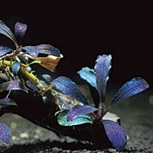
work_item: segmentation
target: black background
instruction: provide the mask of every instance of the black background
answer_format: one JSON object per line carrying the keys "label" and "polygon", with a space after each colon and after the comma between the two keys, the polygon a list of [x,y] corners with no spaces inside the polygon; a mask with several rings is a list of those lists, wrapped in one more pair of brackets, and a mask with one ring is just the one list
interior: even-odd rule
{"label": "black background", "polygon": [[[139,76],[145,78],[152,86],[153,82],[153,71],[152,67],[153,63],[153,13],[151,5],[137,4],[131,4],[125,3],[119,5],[112,3],[106,5],[99,3],[100,4],[90,3],[57,3],[59,4],[40,2],[42,3],[32,6],[28,4],[23,11],[24,3],[19,5],[18,9],[14,8],[17,12],[6,11],[0,14],[0,19],[13,30],[13,26],[17,21],[25,23],[28,25],[28,30],[22,43],[25,45],[36,45],[44,43],[48,43],[60,49],[60,50],[64,57],[59,64],[56,71],[58,75],[64,75],[70,77],[71,79],[75,78],[76,72],[85,66],[92,68],[94,67],[95,61],[98,55],[107,54],[112,54],[113,57],[112,62],[112,67],[110,75],[110,78],[113,83],[120,85],[134,77]],[[1,36],[0,39],[0,44],[8,43],[8,45],[12,45],[9,40]]]}

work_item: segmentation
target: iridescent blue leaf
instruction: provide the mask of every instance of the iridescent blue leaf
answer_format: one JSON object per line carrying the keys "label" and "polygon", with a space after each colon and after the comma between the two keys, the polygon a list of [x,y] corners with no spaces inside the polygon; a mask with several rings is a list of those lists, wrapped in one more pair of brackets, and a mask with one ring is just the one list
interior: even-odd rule
{"label": "iridescent blue leaf", "polygon": [[96,79],[97,85],[97,89],[99,93],[100,97],[102,100],[103,103],[105,99],[105,97],[107,82],[109,78],[109,73],[111,66],[111,59],[112,59],[111,55],[101,55],[103,56],[98,56],[98,57],[96,61],[95,68],[94,66]]}
{"label": "iridescent blue leaf", "polygon": [[4,123],[0,123],[0,138],[4,143],[8,143],[10,140],[10,136],[11,134],[9,129]]}
{"label": "iridescent blue leaf", "polygon": [[20,42],[23,37],[24,37],[26,30],[27,32],[27,25],[19,22],[18,22],[15,24],[14,31],[16,38],[20,39],[19,40]]}
{"label": "iridescent blue leaf", "polygon": [[96,78],[94,72],[94,70],[87,67],[85,67],[81,69],[78,73],[82,79],[86,80],[91,86],[97,89]]}
{"label": "iridescent blue leaf", "polygon": [[14,42],[16,42],[16,40],[14,34],[12,32],[5,24],[1,19],[0,22],[0,34],[2,34],[9,38]]}
{"label": "iridescent blue leaf", "polygon": [[103,120],[103,123],[106,134],[108,138],[112,144],[112,145],[115,149],[119,151],[124,149],[127,143],[127,137],[122,127],[117,123],[113,121],[109,120]]}
{"label": "iridescent blue leaf", "polygon": [[65,126],[72,126],[77,125],[86,124],[89,123],[87,124],[92,124],[92,122],[91,117],[87,115],[83,115],[79,116],[73,120],[68,122],[67,119],[67,115],[68,111],[63,111],[65,112],[60,112],[58,116],[57,115],[57,120],[60,125]]}
{"label": "iridescent blue leaf", "polygon": [[12,51],[12,49],[7,47],[0,46],[0,57],[4,56],[5,55],[11,51]]}
{"label": "iridescent blue leaf", "polygon": [[37,46],[39,50],[39,51],[41,54],[52,55],[59,57],[60,57],[61,53],[60,55],[60,50],[57,48],[56,48],[53,46],[49,44],[42,44]]}
{"label": "iridescent blue leaf", "polygon": [[24,86],[21,82],[13,80],[14,81],[3,82],[5,83],[0,84],[0,90],[4,90],[8,91],[15,90],[21,90],[27,93],[28,93],[28,91],[25,85]]}
{"label": "iridescent blue leaf", "polygon": [[126,98],[130,97],[143,91],[147,89],[148,87],[149,89],[149,85],[143,78],[139,77],[135,77],[137,78],[134,78],[124,84],[118,91],[114,97],[112,101],[110,106],[111,106]]}
{"label": "iridescent blue leaf", "polygon": [[2,98],[4,99],[0,99],[0,109],[3,108],[11,106],[17,106],[17,105],[12,99],[8,98]]}
{"label": "iridescent blue leaf", "polygon": [[34,58],[38,57],[39,53],[39,50],[37,46],[26,46],[22,48],[28,53],[28,54]]}
{"label": "iridescent blue leaf", "polygon": [[55,89],[61,92],[62,93],[63,93],[71,97],[72,98],[77,100],[78,101],[79,101],[84,104],[87,104],[87,102],[84,96],[81,91],[75,83],[76,82],[74,82],[70,79],[66,77],[58,77],[57,79],[53,80],[51,84],[53,84]]}
{"label": "iridescent blue leaf", "polygon": [[14,61],[12,67],[12,73],[15,75],[17,75],[20,69],[20,63],[18,61]]}
{"label": "iridescent blue leaf", "polygon": [[72,108],[70,110],[67,115],[67,121],[71,121],[75,119],[77,117],[83,115],[89,114],[89,113],[97,111],[97,108],[93,107],[89,105],[77,105]]}

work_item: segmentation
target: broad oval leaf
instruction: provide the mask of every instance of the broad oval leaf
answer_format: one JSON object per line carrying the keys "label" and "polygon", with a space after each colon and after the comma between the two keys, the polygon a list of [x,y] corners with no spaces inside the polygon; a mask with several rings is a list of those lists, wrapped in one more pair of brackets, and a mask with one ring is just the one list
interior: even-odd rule
{"label": "broad oval leaf", "polygon": [[109,120],[103,120],[103,123],[106,134],[108,138],[112,144],[112,145],[115,149],[119,151],[124,149],[127,143],[127,137],[122,127],[117,123],[113,121]]}
{"label": "broad oval leaf", "polygon": [[12,32],[5,24],[1,19],[0,21],[0,34],[2,34],[9,38],[15,43],[16,41],[14,34]]}
{"label": "broad oval leaf", "polygon": [[12,49],[7,47],[0,46],[0,57],[1,57],[12,51]]}
{"label": "broad oval leaf", "polygon": [[78,101],[79,101],[84,104],[88,104],[84,96],[81,91],[75,83],[76,82],[74,82],[70,79],[66,77],[60,76],[62,77],[59,77],[51,82],[51,84],[53,84],[55,89],[61,92],[62,93],[63,93],[71,97],[72,98],[77,100]]}
{"label": "broad oval leaf", "polygon": [[84,124],[92,124],[92,122],[91,117],[87,115],[83,115],[79,116],[73,120],[68,122],[67,119],[67,117],[68,111],[63,111],[65,112],[60,112],[57,117],[57,120],[60,125],[65,126],[72,126]]}
{"label": "broad oval leaf", "polygon": [[60,57],[61,55],[60,50],[57,48],[56,48],[53,46],[49,44],[41,44],[37,46],[39,50],[40,54],[52,55],[55,56]]}
{"label": "broad oval leaf", "polygon": [[111,66],[111,62],[112,56],[110,55],[104,55],[100,56],[100,54],[97,58],[96,63],[94,68],[95,70],[96,81],[97,85],[97,89],[99,93],[100,97],[103,103],[105,101],[105,97],[107,82],[109,78],[109,73]]}
{"label": "broad oval leaf", "polygon": [[0,123],[0,138],[4,143],[8,143],[10,140],[10,136],[11,134],[9,129],[4,123]]}
{"label": "broad oval leaf", "polygon": [[38,57],[39,53],[39,50],[37,46],[26,46],[22,48],[28,53],[28,54],[34,58]]}
{"label": "broad oval leaf", "polygon": [[18,41],[20,42],[24,36],[26,31],[27,31],[27,25],[19,22],[18,21],[15,25],[14,30],[15,35],[17,39],[20,39]]}
{"label": "broad oval leaf", "polygon": [[17,106],[17,105],[12,99],[8,98],[2,98],[4,99],[0,99],[0,109],[3,108],[9,107],[12,106]]}
{"label": "broad oval leaf", "polygon": [[27,93],[28,93],[28,91],[25,85],[24,86],[21,82],[14,80],[15,81],[11,81],[5,82],[1,84],[0,85],[1,92],[2,90],[6,91],[5,90],[7,91],[16,90],[21,90]]}
{"label": "broad oval leaf", "polygon": [[12,73],[15,75],[17,75],[20,69],[20,63],[18,61],[14,61],[12,67]]}
{"label": "broad oval leaf", "polygon": [[75,119],[77,117],[83,115],[85,115],[98,110],[98,109],[89,105],[77,105],[72,108],[70,110],[67,115],[67,121],[71,121]]}
{"label": "broad oval leaf", "polygon": [[96,78],[94,72],[94,70],[87,67],[82,68],[79,72],[78,70],[78,73],[82,79],[86,80],[91,86],[97,89]]}
{"label": "broad oval leaf", "polygon": [[139,77],[135,77],[137,78],[134,78],[124,84],[118,91],[114,97],[110,105],[110,107],[115,104],[124,99],[130,97],[143,91],[147,89],[148,87],[149,89],[149,85],[143,78]]}

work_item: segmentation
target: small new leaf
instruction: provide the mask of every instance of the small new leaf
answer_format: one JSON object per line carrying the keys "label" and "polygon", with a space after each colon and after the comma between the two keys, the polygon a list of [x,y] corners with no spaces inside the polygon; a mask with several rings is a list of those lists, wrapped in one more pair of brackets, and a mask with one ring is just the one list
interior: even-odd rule
{"label": "small new leaf", "polygon": [[12,73],[15,75],[17,75],[20,69],[20,63],[18,61],[14,61],[12,67]]}

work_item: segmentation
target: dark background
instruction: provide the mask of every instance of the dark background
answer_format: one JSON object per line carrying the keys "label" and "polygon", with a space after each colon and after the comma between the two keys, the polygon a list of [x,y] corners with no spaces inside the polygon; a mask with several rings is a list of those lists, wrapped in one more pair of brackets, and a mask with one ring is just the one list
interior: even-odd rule
{"label": "dark background", "polygon": [[[110,76],[112,83],[120,85],[134,77],[139,76],[145,78],[152,86],[153,82],[153,76],[152,71],[153,59],[153,15],[151,5],[138,4],[134,5],[125,3],[120,5],[108,4],[107,6],[103,4],[83,3],[78,4],[74,3],[62,3],[56,4],[50,3],[46,4],[45,2],[38,5],[26,7],[26,10],[23,10],[24,2],[15,12],[6,13],[6,11],[0,14],[0,19],[4,21],[12,30],[14,25],[17,21],[25,23],[28,25],[28,30],[24,38],[23,43],[25,45],[35,45],[43,43],[48,43],[60,49],[64,57],[59,64],[56,71],[58,75],[64,75],[69,77],[72,79],[76,77],[76,72],[85,66],[92,68],[98,55],[107,54],[112,54],[113,58],[112,63],[113,66],[111,70]],[[6,42],[10,45],[8,40],[1,36],[0,38],[1,44],[5,44]]]}

